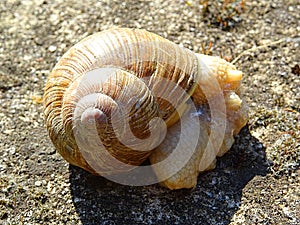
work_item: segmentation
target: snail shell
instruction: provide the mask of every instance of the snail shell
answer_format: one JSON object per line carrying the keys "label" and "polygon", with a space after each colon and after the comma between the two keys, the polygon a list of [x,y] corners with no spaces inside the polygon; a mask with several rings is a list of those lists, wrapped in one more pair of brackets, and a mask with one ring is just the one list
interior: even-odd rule
{"label": "snail shell", "polygon": [[[177,45],[155,34],[139,29],[116,28],[91,35],[74,46],[62,56],[47,80],[43,101],[45,121],[49,135],[57,150],[67,161],[92,173],[103,175],[117,174],[129,170],[134,166],[141,165],[148,157],[153,164],[166,158],[171,152],[175,144],[174,139],[180,129],[179,120],[184,113],[191,115],[221,93],[225,95],[227,131],[224,137],[231,141],[216,150],[212,147],[208,148],[209,159],[200,162],[205,154],[205,144],[211,131],[209,127],[210,123],[198,116],[194,117],[187,124],[193,124],[193,120],[202,121],[198,138],[197,148],[186,166],[176,174],[163,180],[162,184],[172,189],[193,187],[199,171],[212,167],[215,157],[222,154],[228,150],[232,144],[233,137],[247,121],[247,111],[238,95],[239,84],[243,74],[231,64],[220,58],[198,54]],[[158,167],[153,169],[158,177],[165,177],[163,172],[172,168],[166,167],[162,168]],[[182,177],[193,177],[191,182],[182,182]],[[189,133],[189,126],[185,126],[187,140]],[[191,109],[190,98],[197,109]],[[193,169],[189,170],[189,165],[193,165]],[[189,148],[188,144],[182,148]]]}

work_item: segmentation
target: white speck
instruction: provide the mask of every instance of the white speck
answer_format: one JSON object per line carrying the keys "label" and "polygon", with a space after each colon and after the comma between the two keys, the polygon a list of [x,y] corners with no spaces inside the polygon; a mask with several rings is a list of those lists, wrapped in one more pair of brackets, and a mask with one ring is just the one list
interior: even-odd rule
{"label": "white speck", "polygon": [[35,186],[41,186],[42,184],[42,182],[40,181],[36,181],[35,184]]}
{"label": "white speck", "polygon": [[80,202],[82,200],[79,198],[75,197],[74,199],[74,203]]}
{"label": "white speck", "polygon": [[11,155],[15,154],[15,147],[12,147],[8,149],[9,151],[10,156]]}
{"label": "white speck", "polygon": [[26,61],[33,59],[32,58],[32,56],[28,55],[24,55],[23,59]]}
{"label": "white speck", "polygon": [[212,185],[216,185],[218,183],[217,178],[213,178],[211,182]]}
{"label": "white speck", "polygon": [[48,50],[51,52],[55,52],[57,48],[57,47],[52,45],[50,46],[49,46]]}

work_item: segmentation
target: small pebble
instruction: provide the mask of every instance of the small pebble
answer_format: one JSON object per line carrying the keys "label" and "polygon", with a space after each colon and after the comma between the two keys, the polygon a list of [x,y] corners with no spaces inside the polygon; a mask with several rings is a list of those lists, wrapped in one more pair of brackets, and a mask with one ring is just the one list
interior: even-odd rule
{"label": "small pebble", "polygon": [[52,45],[50,46],[49,46],[48,50],[51,52],[55,52],[57,48],[57,47]]}
{"label": "small pebble", "polygon": [[35,183],[35,187],[36,186],[38,187],[42,185],[42,182],[40,181],[36,181]]}

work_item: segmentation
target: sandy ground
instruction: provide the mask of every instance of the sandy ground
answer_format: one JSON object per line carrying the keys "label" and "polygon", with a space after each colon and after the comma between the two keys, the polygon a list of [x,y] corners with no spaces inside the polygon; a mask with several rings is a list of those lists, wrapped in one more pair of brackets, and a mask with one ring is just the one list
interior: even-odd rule
{"label": "sandy ground", "polygon": [[[286,224],[295,225],[300,223],[300,180],[299,175],[300,151],[300,80],[298,66],[300,62],[299,46],[300,42],[300,5],[298,0],[246,1],[245,12],[237,16],[226,30],[213,24],[216,13],[214,7],[206,16],[202,13],[199,1],[126,1],[24,0],[1,0],[0,5],[0,186],[0,224],[204,224]],[[90,34],[115,26],[143,28],[156,33],[196,52],[200,52],[202,44],[206,46],[212,41],[212,55],[221,54],[233,59],[248,49],[256,48],[241,55],[235,65],[244,72],[243,87],[244,99],[249,104],[250,116],[249,123],[236,138],[236,142],[228,154],[218,160],[217,169],[199,176],[197,188],[190,190],[170,191],[157,185],[138,187],[123,186],[89,174],[68,164],[56,152],[47,135],[43,120],[41,100],[46,79],[56,62],[68,48]]]}

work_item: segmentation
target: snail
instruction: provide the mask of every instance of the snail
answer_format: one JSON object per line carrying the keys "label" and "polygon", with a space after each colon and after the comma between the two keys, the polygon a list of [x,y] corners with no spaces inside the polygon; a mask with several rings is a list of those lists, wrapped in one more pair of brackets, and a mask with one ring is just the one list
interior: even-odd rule
{"label": "snail", "polygon": [[[234,137],[247,122],[247,107],[240,97],[240,82],[243,74],[232,64],[218,57],[194,53],[160,36],[142,29],[114,28],[90,35],[69,49],[61,58],[48,77],[44,91],[43,108],[46,126],[50,137],[55,147],[65,160],[94,174],[117,179],[121,177],[128,181],[133,177],[138,180],[136,175],[125,176],[128,172],[143,168],[142,164],[148,160],[158,182],[169,189],[192,188],[196,186],[198,173],[214,168],[217,155],[221,156],[230,149],[234,141]],[[147,184],[147,174],[142,174]]]}

